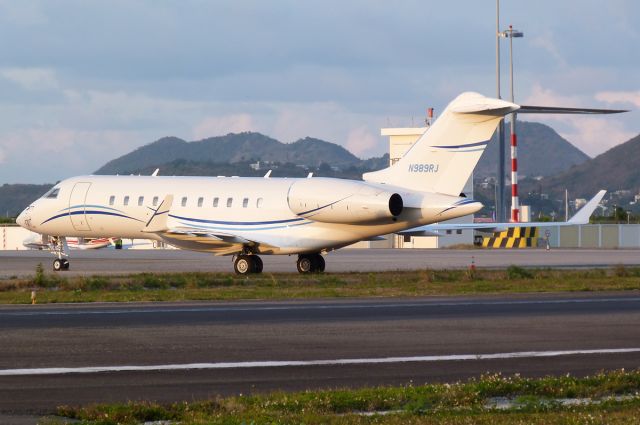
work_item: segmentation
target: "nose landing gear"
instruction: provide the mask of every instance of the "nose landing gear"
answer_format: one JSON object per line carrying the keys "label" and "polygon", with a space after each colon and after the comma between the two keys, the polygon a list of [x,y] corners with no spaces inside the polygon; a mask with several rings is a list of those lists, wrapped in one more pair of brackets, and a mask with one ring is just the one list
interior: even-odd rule
{"label": "nose landing gear", "polygon": [[69,261],[65,258],[62,257],[64,256],[68,257],[69,253],[67,242],[65,237],[52,237],[50,244],[50,249],[53,254],[58,257],[53,261],[53,271],[64,271],[68,270],[70,265]]}

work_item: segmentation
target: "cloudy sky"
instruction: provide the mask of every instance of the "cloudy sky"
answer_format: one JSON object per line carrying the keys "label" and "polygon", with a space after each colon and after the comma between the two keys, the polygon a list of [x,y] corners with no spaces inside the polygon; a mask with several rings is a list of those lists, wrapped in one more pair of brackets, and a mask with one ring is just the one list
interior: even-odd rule
{"label": "cloudy sky", "polygon": [[[419,125],[428,106],[441,110],[456,94],[468,90],[495,95],[495,4],[494,0],[304,1],[283,0],[153,1],[72,1],[0,0],[0,183],[49,182],[94,171],[107,161],[168,134],[192,141],[229,132],[259,131],[287,143],[309,135],[341,144],[362,158],[383,154],[387,143],[379,134],[380,127]],[[515,40],[516,100],[527,104],[640,109],[640,2],[633,0],[502,0],[502,27],[512,24],[526,33],[524,38]],[[550,117],[543,120],[588,154],[594,156],[640,133],[640,114],[635,111],[620,117]],[[502,63],[507,64],[506,43]],[[503,94],[508,89],[505,72]]]}

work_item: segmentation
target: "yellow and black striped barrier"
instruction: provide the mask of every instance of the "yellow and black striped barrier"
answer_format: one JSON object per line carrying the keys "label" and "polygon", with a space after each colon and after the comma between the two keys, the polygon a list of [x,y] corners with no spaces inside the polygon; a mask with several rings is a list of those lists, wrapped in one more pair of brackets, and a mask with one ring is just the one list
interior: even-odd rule
{"label": "yellow and black striped barrier", "polygon": [[538,227],[519,227],[517,228],[511,228],[505,231],[500,232],[496,232],[490,237],[484,237],[483,239],[482,246],[486,248],[526,248],[537,247],[538,233]]}

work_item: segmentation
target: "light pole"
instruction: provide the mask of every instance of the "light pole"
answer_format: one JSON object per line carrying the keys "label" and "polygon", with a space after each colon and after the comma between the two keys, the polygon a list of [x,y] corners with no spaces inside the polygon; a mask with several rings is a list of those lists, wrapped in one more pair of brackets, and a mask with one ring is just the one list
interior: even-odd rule
{"label": "light pole", "polygon": [[[511,114],[510,126],[511,140],[511,183],[512,195],[511,218],[511,222],[519,222],[519,205],[518,188],[517,165],[517,146],[516,123],[516,114],[515,112]],[[510,77],[510,101],[514,104],[514,89],[513,66],[513,38],[520,38],[525,35],[521,32],[513,29],[513,25],[510,25],[508,30],[501,32],[500,36],[509,39],[509,43]]]}
{"label": "light pole", "polygon": [[[505,172],[505,153],[504,130],[504,120],[501,119],[497,129],[498,147],[498,186],[496,206],[496,222],[504,222],[504,194],[505,180],[504,176]],[[497,89],[496,96],[499,100],[501,97],[500,68],[500,39],[501,35],[500,28],[500,15],[499,11],[500,7],[500,0],[496,0],[496,87]]]}

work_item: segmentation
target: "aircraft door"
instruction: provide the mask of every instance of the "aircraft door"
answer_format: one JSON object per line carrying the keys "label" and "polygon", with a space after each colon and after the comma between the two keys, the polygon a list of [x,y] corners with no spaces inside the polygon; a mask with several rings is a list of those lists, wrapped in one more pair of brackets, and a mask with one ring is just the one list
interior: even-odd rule
{"label": "aircraft door", "polygon": [[85,212],[86,212],[86,199],[88,191],[91,185],[89,182],[80,182],[75,184],[71,192],[69,203],[69,213],[72,224],[75,230],[82,231],[91,231]]}

